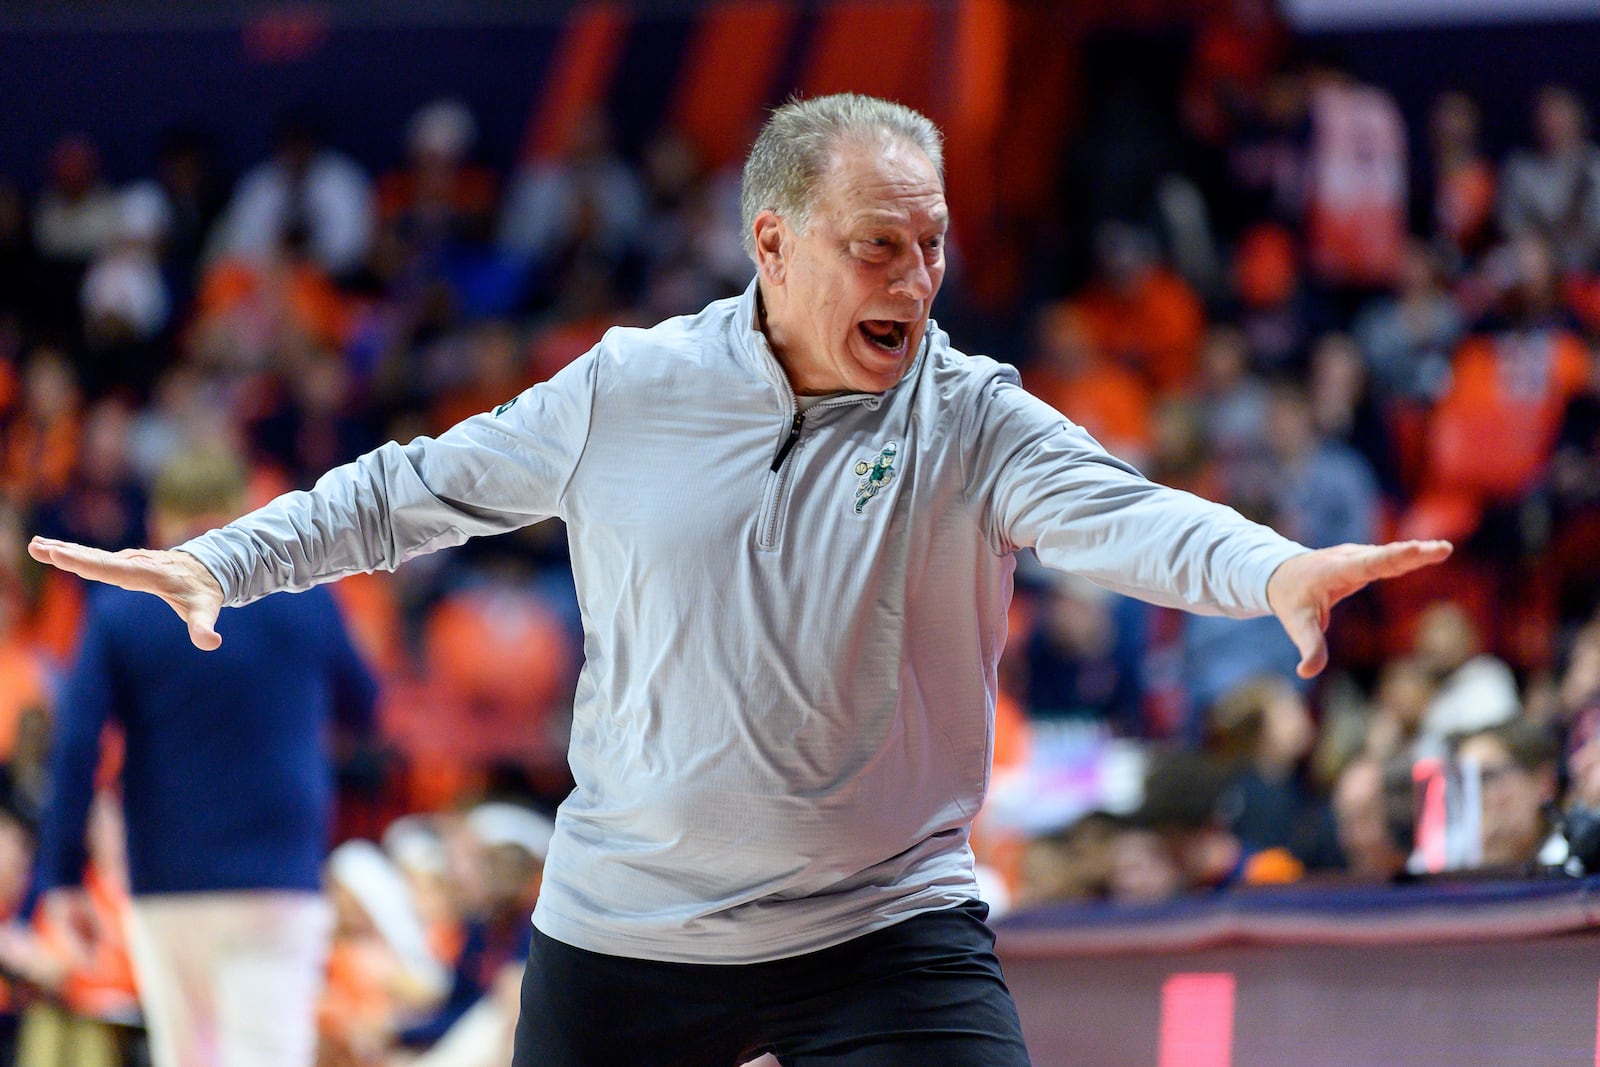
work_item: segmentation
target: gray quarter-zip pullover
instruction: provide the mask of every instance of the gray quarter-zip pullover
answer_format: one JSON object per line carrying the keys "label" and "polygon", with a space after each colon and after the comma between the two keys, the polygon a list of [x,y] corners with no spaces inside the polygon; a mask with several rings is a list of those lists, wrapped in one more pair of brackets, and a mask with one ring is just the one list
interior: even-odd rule
{"label": "gray quarter-zip pullover", "polygon": [[218,577],[230,604],[400,562],[417,554],[556,516],[566,520],[586,639],[568,756],[577,787],[561,807],[534,921],[548,936],[591,951],[668,961],[738,963],[802,954],[977,895],[967,831],[987,788],[994,700],[1016,549],[1031,546],[1045,563],[1154,602],[1240,617],[1265,613],[1268,576],[1300,547],[1218,505],[1148,482],[1023,388],[1011,367],[957,352],[934,325],[906,378],[884,394],[829,397],[802,411],[754,319],[755,285],[743,295],[646,330],[618,328],[553,379],[432,439],[386,445],[263,509],[184,545]]}

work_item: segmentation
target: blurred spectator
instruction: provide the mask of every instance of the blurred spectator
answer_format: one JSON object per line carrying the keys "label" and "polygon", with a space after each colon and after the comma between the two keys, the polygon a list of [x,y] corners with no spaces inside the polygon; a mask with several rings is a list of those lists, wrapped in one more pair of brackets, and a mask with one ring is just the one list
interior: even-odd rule
{"label": "blurred spectator", "polygon": [[1104,723],[1120,734],[1135,736],[1142,735],[1141,616],[1138,605],[1074,575],[1053,575],[1042,598],[1039,617],[1028,644],[1027,710],[1035,719],[1082,718]]}
{"label": "blurred spectator", "polygon": [[1177,397],[1156,404],[1152,417],[1152,449],[1145,469],[1151,479],[1211,499],[1222,496],[1219,480],[1218,464],[1214,461],[1205,423],[1210,406],[1193,399]]}
{"label": "blurred spectator", "polygon": [[[1313,425],[1323,438],[1344,446],[1361,458],[1365,467],[1387,495],[1398,499],[1402,492],[1395,452],[1395,444],[1387,420],[1370,387],[1369,374],[1359,349],[1348,333],[1330,331],[1316,341],[1311,354],[1309,392]],[[1370,536],[1380,536],[1375,522]]]}
{"label": "blurred spectator", "polygon": [[76,459],[69,481],[59,493],[39,501],[35,515],[36,530],[46,536],[88,544],[111,551],[141,546],[146,542],[145,516],[146,498],[144,490],[129,468],[129,441],[132,425],[132,410],[120,400],[105,399],[91,407],[83,419]]}
{"label": "blurred spectator", "polygon": [[[1280,884],[1300,880],[1304,867],[1284,850],[1247,847],[1228,829],[1225,810],[1228,770],[1207,757],[1188,752],[1170,752],[1152,761],[1146,777],[1144,803],[1132,819],[1135,828],[1155,831],[1163,839],[1183,876],[1177,884],[1193,889],[1224,889],[1242,885]],[[1112,896],[1131,888],[1134,893],[1153,896],[1155,888],[1169,885],[1161,852],[1148,839],[1136,840],[1128,858],[1134,886],[1118,888],[1117,862],[1113,861]]]}
{"label": "blurred spectator", "polygon": [[202,279],[187,340],[190,358],[201,366],[236,376],[285,368],[297,350],[307,347],[338,350],[349,332],[351,320],[348,304],[327,272],[310,255],[304,230],[290,229],[270,253],[258,258],[229,256],[213,262]]}
{"label": "blurred spectator", "polygon": [[1389,285],[1398,275],[1407,229],[1407,134],[1398,108],[1387,90],[1360,83],[1344,72],[1325,66],[1314,73],[1310,97],[1311,149],[1307,163],[1305,228],[1308,263],[1318,280],[1328,286],[1360,290]]}
{"label": "blurred spectator", "polygon": [[[52,800],[43,824],[40,864],[45,906],[67,927],[84,922],[85,821],[103,724],[114,719],[125,728],[128,757],[123,769],[133,902],[131,944],[155,1067],[176,1067],[209,1059],[209,1048],[236,1049],[256,1063],[303,1067],[314,1050],[313,1006],[329,935],[327,905],[318,892],[332,786],[323,735],[338,717],[360,730],[370,723],[374,688],[324,590],[230,612],[223,648],[207,655],[193,648],[184,627],[159,601],[106,586],[93,601],[79,653],[59,708],[52,764]],[[226,456],[189,455],[173,462],[158,480],[152,496],[151,533],[156,544],[175,544],[242,511],[244,468]]]}
{"label": "blurred spectator", "polygon": [[156,175],[131,187],[130,191],[158,197],[162,210],[162,239],[159,250],[167,285],[175,307],[186,307],[194,295],[196,271],[212,230],[226,205],[228,190],[218,164],[214,142],[205,131],[191,127],[176,127],[163,133],[158,150]]}
{"label": "blurred spectator", "polygon": [[533,928],[529,918],[539,891],[544,861],[554,827],[550,818],[520,806],[497,802],[480,805],[467,814],[465,825],[482,850],[482,880],[479,896],[465,926],[465,937],[448,995],[438,1013],[400,1033],[401,1043],[415,1048],[439,1043],[434,1055],[424,1055],[414,1062],[429,1067],[445,1067],[456,1062],[481,1067],[508,1061],[519,1007],[521,978],[530,947]]}
{"label": "blurred spectator", "polygon": [[1477,103],[1464,92],[1448,91],[1435,98],[1429,117],[1427,177],[1415,190],[1414,230],[1428,236],[1432,248],[1440,258],[1442,269],[1453,277],[1484,250],[1494,231],[1496,176],[1494,164],[1483,154],[1479,141],[1479,111]]}
{"label": "blurred spectator", "polygon": [[1403,873],[1410,848],[1409,831],[1413,802],[1409,760],[1388,763],[1362,757],[1346,766],[1337,779],[1332,801],[1338,841],[1347,873],[1355,879],[1371,882],[1389,882]]}
{"label": "blurred spectator", "polygon": [[1252,371],[1271,377],[1297,376],[1303,371],[1311,338],[1329,325],[1329,314],[1304,281],[1294,234],[1280,225],[1270,224],[1252,227],[1241,236],[1233,260],[1232,283],[1235,305],[1231,313],[1245,340]]}
{"label": "blurred spectator", "polygon": [[646,272],[643,316],[653,321],[660,317],[689,313],[707,302],[742,291],[751,276],[752,264],[742,246],[735,181],[729,197],[727,183],[706,175],[692,141],[671,127],[660,131],[644,148],[643,161],[647,208],[641,240]]}
{"label": "blurred spectator", "polygon": [[333,908],[335,924],[328,964],[328,981],[318,1008],[318,1029],[324,1048],[317,1059],[322,1065],[341,1061],[359,1064],[380,1064],[395,1034],[407,1021],[433,1009],[446,991],[448,974],[434,955],[409,885],[403,876],[375,844],[359,839],[345,842],[331,853],[326,864],[327,892]]}
{"label": "blurred spectator", "polygon": [[1482,651],[1480,634],[1469,616],[1455,603],[1441,602],[1429,607],[1418,622],[1415,653],[1418,661],[1434,680],[1436,687],[1423,718],[1418,741],[1432,747],[1448,741],[1454,736],[1487,728],[1515,719],[1521,707],[1517,686],[1509,667],[1502,660]]}
{"label": "blurred spectator", "polygon": [[15,416],[0,427],[4,443],[4,492],[13,503],[26,508],[38,500],[54,498],[67,488],[76,463],[81,420],[78,384],[71,366],[60,350],[41,346],[30,353],[22,370],[21,405]]}
{"label": "blurred spectator", "polygon": [[1525,720],[1517,719],[1468,735],[1457,745],[1455,755],[1459,763],[1475,766],[1481,783],[1481,866],[1515,873],[1525,871],[1536,859],[1550,836],[1549,813],[1556,799],[1558,751],[1553,740],[1544,729]]}
{"label": "blurred spectator", "polygon": [[1201,378],[1198,392],[1208,445],[1213,455],[1224,465],[1235,465],[1259,454],[1266,445],[1268,391],[1262,381],[1250,373],[1247,348],[1243,334],[1235,327],[1220,324],[1208,330],[1201,348]]}
{"label": "blurred spectator", "polygon": [[1035,318],[1032,359],[1028,360],[1026,382],[1028,389],[1089,432],[1106,450],[1136,466],[1142,466],[1151,446],[1150,393],[1145,383],[1129,369],[1100,355],[1088,330],[1083,314],[1076,308],[1058,303],[1046,306]]}
{"label": "blurred spectator", "polygon": [[1171,899],[1186,890],[1185,873],[1169,840],[1157,831],[1134,826],[1121,829],[1111,841],[1107,878],[1107,894],[1110,900],[1120,904],[1152,904]]}
{"label": "blurred spectator", "polygon": [[1159,396],[1182,391],[1193,385],[1204,320],[1198,297],[1181,278],[1162,263],[1156,241],[1150,233],[1123,222],[1104,222],[1095,234],[1096,275],[1086,290],[1072,301],[1097,352],[1134,372]]}
{"label": "blurred spectator", "polygon": [[498,191],[494,172],[469,161],[477,136],[477,123],[471,111],[457,99],[439,99],[426,104],[411,116],[406,128],[407,167],[381,176],[376,185],[377,216],[381,224],[398,226],[405,239],[425,249],[435,249],[463,238],[481,240],[488,235]]}
{"label": "blurred spectator", "polygon": [[55,338],[63,339],[71,335],[83,277],[90,262],[114,241],[119,225],[119,200],[101,176],[99,149],[89,137],[78,133],[59,140],[49,156],[45,186],[34,207],[33,230],[41,268],[38,290],[42,302],[41,315]]}
{"label": "blurred spectator", "polygon": [[518,333],[505,321],[490,321],[467,330],[458,338],[460,345],[452,350],[452,359],[438,359],[436,386],[429,391],[434,395],[430,413],[432,432],[439,433],[465,418],[492,409],[528,388],[537,372],[529,366],[528,354]]}
{"label": "blurred spectator", "polygon": [[1396,294],[1368,305],[1355,320],[1354,335],[1369,366],[1379,397],[1422,403],[1431,402],[1443,392],[1449,381],[1451,359],[1464,328],[1461,312],[1444,287],[1436,255],[1424,243],[1413,241],[1407,246]]}
{"label": "blurred spectator", "polygon": [[4,496],[0,494],[0,805],[31,819],[38,817],[37,803],[43,784],[42,758],[47,747],[56,680],[48,658],[32,639],[25,622],[31,598],[27,574],[22,517]]}
{"label": "blurred spectator", "polygon": [[347,367],[335,352],[303,351],[271,381],[271,398],[260,402],[264,409],[250,425],[250,436],[256,446],[258,458],[280,471],[295,488],[307,488],[328,469],[354,459],[382,442],[368,415],[356,401]]}
{"label": "blurred spectator", "polygon": [[65,1062],[86,1067],[129,1067],[145,1058],[145,1042],[133,1039],[142,1021],[127,939],[130,904],[122,806],[114,791],[102,790],[95,795],[88,826],[88,864],[84,876],[87,924],[74,926],[64,920],[70,917],[50,908],[36,909],[33,918],[34,945],[24,952],[23,971],[41,996],[31,999],[25,1011],[18,1052],[17,1067],[54,1067]]}
{"label": "blurred spectator", "polygon": [[395,288],[392,267],[378,266],[376,260],[398,255],[411,285],[437,285],[447,292],[457,314],[468,321],[512,312],[525,295],[528,264],[494,245],[495,212],[498,206],[498,177],[489,169],[471,161],[477,134],[476,120],[463,103],[445,98],[423,106],[408,121],[406,167],[383,176],[378,183],[379,240],[368,266],[381,290]]}
{"label": "blurred spectator", "polygon": [[1272,73],[1256,103],[1240,116],[1237,134],[1229,145],[1228,180],[1219,191],[1226,198],[1224,217],[1235,220],[1230,232],[1237,232],[1254,223],[1274,222],[1298,226],[1303,216],[1309,137],[1309,85],[1305,69],[1290,64]]}
{"label": "blurred spectator", "polygon": [[591,263],[607,275],[618,270],[635,251],[645,217],[645,193],[636,172],[615,152],[609,124],[601,113],[592,110],[579,122],[564,153],[557,158],[527,161],[512,180],[499,221],[498,240],[503,249],[528,259],[539,278],[536,306],[558,303],[572,267]]}
{"label": "blurred spectator", "polygon": [[1378,488],[1366,459],[1346,445],[1328,438],[1317,426],[1311,399],[1299,386],[1280,384],[1271,391],[1268,413],[1269,451],[1277,469],[1271,474],[1278,515],[1277,529],[1313,549],[1348,543],[1369,544],[1377,535]]}
{"label": "blurred spectator", "polygon": [[1501,229],[1508,237],[1535,235],[1551,242],[1557,269],[1564,271],[1586,271],[1600,264],[1600,148],[1590,138],[1589,117],[1581,99],[1568,87],[1552,85],[1542,88],[1534,99],[1532,121],[1536,148],[1512,153],[1503,170],[1498,216]]}
{"label": "blurred spectator", "polygon": [[122,386],[141,398],[147,395],[165,359],[153,344],[167,325],[172,306],[158,256],[167,223],[167,209],[156,189],[142,186],[120,194],[116,238],[96,257],[85,277],[82,295],[85,340],[84,387],[94,396]]}
{"label": "blurred spectator", "polygon": [[150,401],[136,412],[129,433],[127,462],[141,484],[151,484],[167,463],[181,453],[209,447],[233,450],[242,446],[242,432],[217,381],[208,378],[188,362],[172,366],[158,379]]}
{"label": "blurred spectator", "polygon": [[1491,259],[1484,268],[1500,288],[1496,309],[1463,342],[1454,357],[1450,385],[1437,404],[1431,420],[1424,492],[1457,496],[1480,512],[1490,505],[1519,503],[1533,488],[1548,459],[1569,400],[1586,386],[1590,375],[1590,356],[1557,301],[1555,268],[1548,243],[1538,237],[1525,234]]}
{"label": "blurred spectator", "polygon": [[1403,656],[1392,659],[1385,665],[1379,678],[1362,747],[1364,756],[1381,764],[1397,758],[1409,761],[1422,757],[1441,757],[1446,754],[1442,738],[1436,735],[1424,736],[1421,729],[1439,682],[1426,663],[1419,657]]}
{"label": "blurred spectator", "polygon": [[1043,904],[1098,899],[1107,894],[1112,862],[1112,848],[1123,828],[1118,819],[1100,812],[1090,812],[1063,829],[1034,837],[1027,842],[1021,860],[1014,905],[1018,910]]}
{"label": "blurred spectator", "polygon": [[1327,806],[1315,798],[1303,778],[1303,764],[1316,738],[1316,728],[1303,697],[1284,677],[1268,677],[1253,679],[1228,693],[1213,706],[1208,715],[1206,749],[1229,773],[1219,809],[1229,828],[1247,848],[1256,850],[1285,849],[1306,867],[1336,867],[1338,856]]}
{"label": "blurred spectator", "polygon": [[371,188],[364,172],[353,160],[322,143],[314,121],[305,113],[292,113],[279,120],[273,156],[243,175],[219,223],[215,240],[217,252],[260,262],[273,260],[287,238],[299,231],[311,261],[332,277],[340,277],[358,269],[367,252],[372,236]]}

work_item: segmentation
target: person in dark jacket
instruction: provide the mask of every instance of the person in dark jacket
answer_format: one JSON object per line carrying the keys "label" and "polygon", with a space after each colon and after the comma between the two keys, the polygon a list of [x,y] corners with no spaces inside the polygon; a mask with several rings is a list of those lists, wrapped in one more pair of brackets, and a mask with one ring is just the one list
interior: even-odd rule
{"label": "person in dark jacket", "polygon": [[[191,645],[185,625],[156,599],[109,587],[91,597],[78,657],[66,682],[55,728],[50,798],[42,822],[39,874],[43,905],[79,929],[84,922],[85,827],[105,725],[120,724],[127,744],[122,774],[133,907],[129,940],[155,1067],[207,1067],[214,1064],[307,1067],[315,1050],[314,1005],[321,986],[331,918],[319,885],[334,795],[327,738],[334,723],[364,731],[371,723],[376,688],[325,589],[268,600],[229,615],[227,651],[207,656]],[[245,471],[229,455],[195,454],[176,458],[156,480],[150,528],[162,544],[175,544],[244,510]]]}

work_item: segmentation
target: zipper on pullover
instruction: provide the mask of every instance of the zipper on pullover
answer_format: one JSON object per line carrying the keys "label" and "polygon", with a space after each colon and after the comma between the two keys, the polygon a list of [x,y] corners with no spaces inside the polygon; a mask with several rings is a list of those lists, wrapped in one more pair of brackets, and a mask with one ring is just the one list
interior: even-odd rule
{"label": "zipper on pullover", "polygon": [[[757,538],[757,548],[763,551],[771,551],[777,548],[787,501],[787,492],[792,472],[794,454],[803,443],[802,435],[807,413],[800,408],[792,390],[789,395],[793,413],[788,433],[780,445],[771,464],[762,502]],[[817,410],[861,405],[876,409],[881,402],[879,397],[869,394],[852,394],[820,402],[814,406]]]}
{"label": "zipper on pullover", "polygon": [[796,407],[789,433],[780,446],[771,465],[771,471],[775,473],[779,471],[790,452],[798,440],[804,423],[805,413]]}

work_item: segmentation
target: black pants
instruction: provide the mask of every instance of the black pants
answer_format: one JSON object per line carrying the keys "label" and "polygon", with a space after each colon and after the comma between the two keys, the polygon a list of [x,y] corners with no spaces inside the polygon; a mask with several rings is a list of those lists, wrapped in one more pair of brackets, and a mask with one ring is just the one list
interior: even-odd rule
{"label": "black pants", "polygon": [[986,924],[987,906],[975,901],[947,910],[925,914],[834,947],[801,956],[750,965],[700,965],[659,962],[596,954],[548,938],[536,930],[524,982],[513,1067],[733,1067],[764,1052],[772,1052],[787,1067],[1028,1067],[1017,1013],[993,950],[994,936]]}

